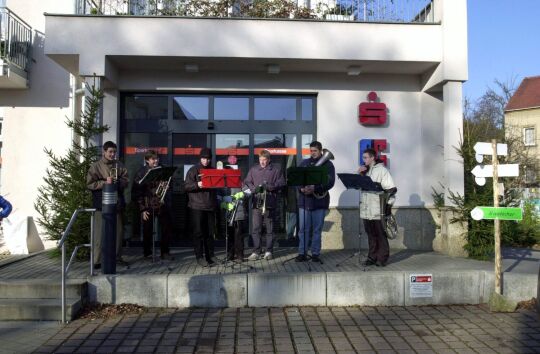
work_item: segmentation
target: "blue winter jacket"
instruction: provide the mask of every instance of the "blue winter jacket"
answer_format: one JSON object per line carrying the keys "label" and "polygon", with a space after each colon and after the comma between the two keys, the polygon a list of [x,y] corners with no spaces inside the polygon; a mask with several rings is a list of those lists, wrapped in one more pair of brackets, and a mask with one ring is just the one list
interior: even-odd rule
{"label": "blue winter jacket", "polygon": [[12,210],[12,206],[10,202],[5,199],[1,196],[0,197],[0,208],[2,208],[2,210],[0,212],[0,218],[3,218],[8,217]]}

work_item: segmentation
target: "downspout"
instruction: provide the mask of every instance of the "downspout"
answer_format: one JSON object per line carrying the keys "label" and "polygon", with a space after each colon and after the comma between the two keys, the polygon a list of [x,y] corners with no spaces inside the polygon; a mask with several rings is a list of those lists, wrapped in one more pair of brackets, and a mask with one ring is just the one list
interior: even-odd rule
{"label": "downspout", "polygon": [[[72,100],[71,104],[72,110],[72,121],[78,123],[81,121],[82,107],[82,101],[81,96],[83,96],[85,92],[84,88],[82,88],[82,81],[79,77],[74,75],[70,75],[71,85],[71,96]],[[72,129],[71,133],[72,135],[72,147],[74,147],[76,143],[81,144],[81,137]]]}

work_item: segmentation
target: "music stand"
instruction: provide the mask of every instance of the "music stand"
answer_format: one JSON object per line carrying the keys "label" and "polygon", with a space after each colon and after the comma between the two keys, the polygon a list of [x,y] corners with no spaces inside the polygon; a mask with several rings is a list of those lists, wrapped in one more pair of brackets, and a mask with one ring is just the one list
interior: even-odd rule
{"label": "music stand", "polygon": [[[307,167],[289,167],[287,170],[287,185],[295,187],[311,185],[323,185],[328,183],[328,168],[325,166],[311,166]],[[304,202],[303,215],[304,225],[303,229],[304,233],[304,254],[309,258],[307,254],[307,237],[311,231],[311,227],[306,233],[306,202],[305,204],[306,195],[302,193],[302,197]],[[294,257],[282,262],[282,265],[296,258]],[[311,271],[311,265],[308,261],[308,270]],[[322,260],[320,264],[323,264]]]}
{"label": "music stand", "polygon": [[[348,173],[337,173],[339,179],[340,179],[347,189],[355,189],[359,191],[360,194],[363,191],[370,193],[380,194],[384,193],[380,184],[373,182],[369,176],[363,176],[358,174]],[[361,249],[361,241],[362,229],[359,224],[358,245],[358,250],[342,261],[336,264],[336,268],[342,265],[341,264],[350,259],[356,256],[359,256],[358,261],[361,262],[361,258],[362,254]],[[360,212],[361,197],[359,199],[359,210]],[[366,267],[364,265],[363,271],[366,271]]]}
{"label": "music stand", "polygon": [[[242,185],[241,180],[241,171],[237,169],[201,169],[201,176],[202,188],[241,188]],[[224,268],[228,268],[228,230],[227,215],[226,213],[225,232],[226,244],[225,257],[222,261]],[[230,268],[234,268],[234,264],[232,264]],[[235,206],[236,208],[238,203],[237,202]],[[227,214],[230,211],[226,211]]]}
{"label": "music stand", "polygon": [[[168,167],[158,166],[148,170],[146,173],[138,182],[141,185],[152,183],[166,183],[165,188],[161,202],[163,202],[164,197],[167,192],[171,179],[177,169],[176,167]],[[153,224],[152,231],[152,260],[153,264],[156,260],[155,245],[157,234],[157,222],[154,208],[152,208],[152,220]]]}

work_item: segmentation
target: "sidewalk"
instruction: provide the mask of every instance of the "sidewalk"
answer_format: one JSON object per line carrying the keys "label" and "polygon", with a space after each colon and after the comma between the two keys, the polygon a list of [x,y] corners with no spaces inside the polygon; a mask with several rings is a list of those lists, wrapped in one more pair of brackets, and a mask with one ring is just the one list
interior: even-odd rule
{"label": "sidewalk", "polygon": [[129,315],[106,320],[76,320],[57,332],[36,349],[36,353],[261,353],[481,353],[540,353],[540,323],[535,312],[527,311],[505,314],[491,314],[483,306],[428,306],[423,307],[319,307],[199,309],[155,309],[143,314]]}

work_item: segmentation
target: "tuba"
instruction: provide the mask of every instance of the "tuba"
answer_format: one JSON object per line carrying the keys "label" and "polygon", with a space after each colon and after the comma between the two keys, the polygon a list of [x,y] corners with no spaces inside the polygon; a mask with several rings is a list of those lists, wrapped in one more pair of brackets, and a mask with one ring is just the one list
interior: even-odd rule
{"label": "tuba", "polygon": [[[327,149],[323,149],[323,153],[320,159],[316,162],[314,166],[319,167],[317,166],[322,166],[326,161],[330,160],[334,160],[334,156],[331,151]],[[321,193],[314,193],[315,198],[320,199],[325,198],[329,191],[325,191]]]}

